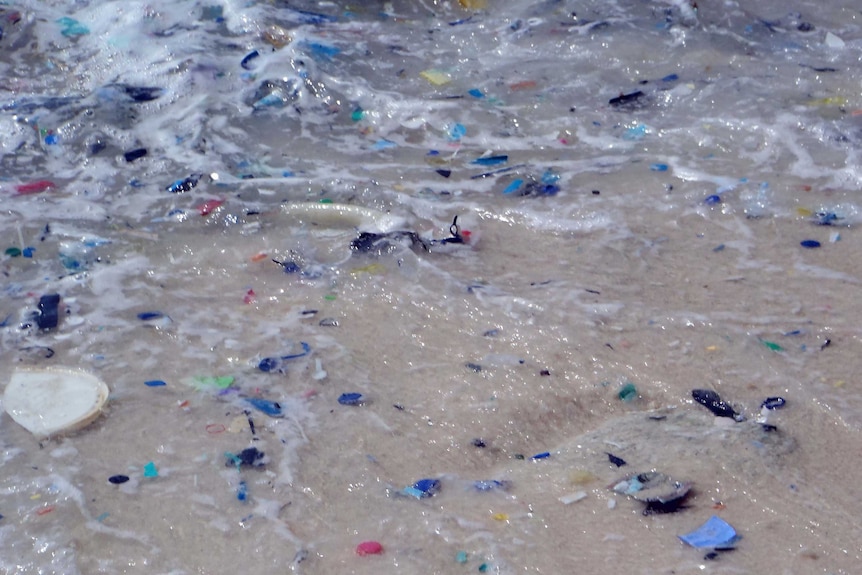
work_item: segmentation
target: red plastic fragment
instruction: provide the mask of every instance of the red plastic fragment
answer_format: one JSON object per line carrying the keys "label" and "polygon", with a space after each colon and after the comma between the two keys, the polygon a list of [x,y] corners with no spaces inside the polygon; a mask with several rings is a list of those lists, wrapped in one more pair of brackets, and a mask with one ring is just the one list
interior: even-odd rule
{"label": "red plastic fragment", "polygon": [[360,556],[372,555],[381,554],[383,551],[383,547],[379,542],[375,541],[366,541],[359,544],[356,548],[356,553]]}
{"label": "red plastic fragment", "polygon": [[255,300],[256,295],[253,289],[249,289],[245,295],[242,301],[246,304],[250,304],[254,302]]}
{"label": "red plastic fragment", "polygon": [[225,200],[219,199],[213,199],[207,201],[199,206],[197,208],[201,216],[206,216],[208,215],[225,202]]}
{"label": "red plastic fragment", "polygon": [[55,187],[55,185],[52,181],[46,180],[39,180],[37,181],[16,186],[16,193],[20,195],[27,195],[39,193]]}

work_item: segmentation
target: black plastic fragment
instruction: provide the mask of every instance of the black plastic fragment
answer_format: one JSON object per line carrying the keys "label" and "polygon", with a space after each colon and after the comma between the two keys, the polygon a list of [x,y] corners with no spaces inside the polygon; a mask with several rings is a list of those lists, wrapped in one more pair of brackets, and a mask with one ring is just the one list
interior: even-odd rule
{"label": "black plastic fragment", "polygon": [[386,233],[362,232],[351,242],[350,246],[351,250],[363,253],[373,253],[377,255],[382,255],[391,253],[397,249],[399,245],[407,244],[411,247],[420,247],[425,251],[429,250],[428,244],[414,232],[410,231],[395,231]]}
{"label": "black plastic fragment", "polygon": [[781,397],[769,397],[763,401],[760,408],[765,408],[770,410],[779,409],[784,407],[786,403],[785,399]]}
{"label": "black plastic fragment", "polygon": [[55,355],[55,351],[51,348],[46,346],[26,346],[28,347],[19,348],[18,352],[22,352],[33,358],[42,358],[47,359],[52,357]]}
{"label": "black plastic fragment", "polygon": [[466,367],[474,372],[478,372],[477,373],[482,371],[482,366],[478,364],[472,362],[468,362],[466,363],[465,364],[465,368]]}
{"label": "black plastic fragment", "polygon": [[238,461],[239,466],[261,467],[265,465],[265,453],[254,447],[250,447],[243,450],[237,455],[228,457],[227,466],[235,465]]}
{"label": "black plastic fragment", "polygon": [[125,475],[117,474],[119,475],[114,475],[108,478],[108,481],[113,484],[118,485],[127,482],[130,478]]}
{"label": "black plastic fragment", "polygon": [[173,193],[183,193],[191,190],[197,185],[202,175],[200,174],[191,174],[190,176],[184,179],[175,181],[171,185],[167,186],[166,191]]}
{"label": "black plastic fragment", "polygon": [[452,170],[444,169],[437,169],[436,172],[437,173],[441,176],[445,178],[449,178],[451,176]]}
{"label": "black plastic fragment", "polygon": [[645,93],[639,90],[626,94],[621,94],[618,96],[609,100],[609,104],[612,106],[623,106],[637,103],[641,98],[645,96]]}
{"label": "black plastic fragment", "polygon": [[163,95],[164,91],[161,87],[153,87],[133,86],[122,84],[117,84],[116,87],[122,89],[134,102],[145,102],[157,99]]}
{"label": "black plastic fragment", "polygon": [[58,309],[60,301],[60,294],[47,294],[41,296],[38,304],[39,310],[39,314],[36,318],[36,322],[40,329],[52,329],[57,327],[59,320],[59,313]]}
{"label": "black plastic fragment", "polygon": [[615,466],[619,467],[623,466],[627,464],[627,462],[621,458],[614,455],[608,452],[605,452],[609,459],[610,463],[614,464]]}
{"label": "black plastic fragment", "polygon": [[126,161],[130,163],[135,161],[148,155],[148,150],[145,148],[138,148],[131,150],[124,153],[124,157]]}
{"label": "black plastic fragment", "polygon": [[485,448],[487,445],[485,441],[480,438],[476,438],[472,440],[471,445],[477,448]]}
{"label": "black plastic fragment", "polygon": [[730,405],[723,401],[715,391],[703,389],[696,389],[691,392],[693,399],[711,411],[716,417],[727,417],[739,420],[740,416]]}

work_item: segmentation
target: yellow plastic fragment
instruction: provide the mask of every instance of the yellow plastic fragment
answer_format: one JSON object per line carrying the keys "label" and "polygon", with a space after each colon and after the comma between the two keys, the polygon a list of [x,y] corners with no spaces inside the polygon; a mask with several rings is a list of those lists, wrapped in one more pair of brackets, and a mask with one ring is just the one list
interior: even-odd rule
{"label": "yellow plastic fragment", "polygon": [[507,521],[509,518],[508,514],[504,513],[496,513],[492,516],[494,520],[499,521]]}
{"label": "yellow plastic fragment", "polygon": [[795,210],[799,216],[805,217],[809,217],[813,215],[813,211],[807,208],[799,207]]}
{"label": "yellow plastic fragment", "polygon": [[845,385],[845,381],[843,380],[838,380],[834,385],[834,387],[839,388],[843,387]]}
{"label": "yellow plastic fragment", "polygon": [[831,97],[827,97],[816,99],[811,100],[806,103],[810,106],[844,106],[847,102],[846,98],[835,96]]}
{"label": "yellow plastic fragment", "polygon": [[705,347],[706,351],[711,352],[717,351],[719,349],[718,346],[714,345],[710,345],[710,346]]}
{"label": "yellow plastic fragment", "polygon": [[463,8],[471,10],[481,10],[487,8],[487,0],[459,0],[459,3]]}
{"label": "yellow plastic fragment", "polygon": [[382,275],[386,273],[386,267],[383,265],[378,263],[374,263],[368,265],[352,269],[350,272],[353,275],[357,275],[363,273],[367,273],[371,275]]}
{"label": "yellow plastic fragment", "polygon": [[261,33],[263,40],[277,49],[280,49],[291,42],[292,38],[288,32],[282,27],[273,24]]}
{"label": "yellow plastic fragment", "polygon": [[440,86],[451,82],[451,76],[447,73],[443,71],[435,69],[429,69],[421,72],[420,75],[421,76],[435,86]]}
{"label": "yellow plastic fragment", "polygon": [[576,469],[570,473],[570,480],[573,485],[585,485],[592,482],[597,478],[590,471],[583,469]]}

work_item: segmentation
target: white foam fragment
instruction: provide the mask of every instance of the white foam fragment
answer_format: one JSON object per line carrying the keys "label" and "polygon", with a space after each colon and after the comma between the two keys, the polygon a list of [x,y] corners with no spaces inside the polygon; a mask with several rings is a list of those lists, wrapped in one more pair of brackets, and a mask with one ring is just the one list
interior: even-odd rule
{"label": "white foam fragment", "polygon": [[829,47],[837,49],[845,47],[845,42],[839,37],[831,32],[827,32],[825,37],[824,44]]}

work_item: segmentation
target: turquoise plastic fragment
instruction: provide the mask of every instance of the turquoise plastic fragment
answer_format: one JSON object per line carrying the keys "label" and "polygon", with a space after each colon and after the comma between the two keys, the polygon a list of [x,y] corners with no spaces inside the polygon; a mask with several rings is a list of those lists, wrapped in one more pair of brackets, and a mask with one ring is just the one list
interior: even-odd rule
{"label": "turquoise plastic fragment", "polygon": [[516,191],[520,188],[524,181],[524,180],[519,178],[512,181],[503,191],[504,194],[510,194]]}
{"label": "turquoise plastic fragment", "polygon": [[154,462],[150,461],[144,466],[143,473],[144,478],[153,478],[158,477],[158,471]]}
{"label": "turquoise plastic fragment", "polygon": [[55,21],[62,26],[61,35],[68,37],[72,37],[90,34],[89,29],[78,21],[68,17],[63,17]]}
{"label": "turquoise plastic fragment", "polygon": [[459,551],[456,555],[456,561],[461,564],[466,563],[468,555],[467,555],[466,551]]}

